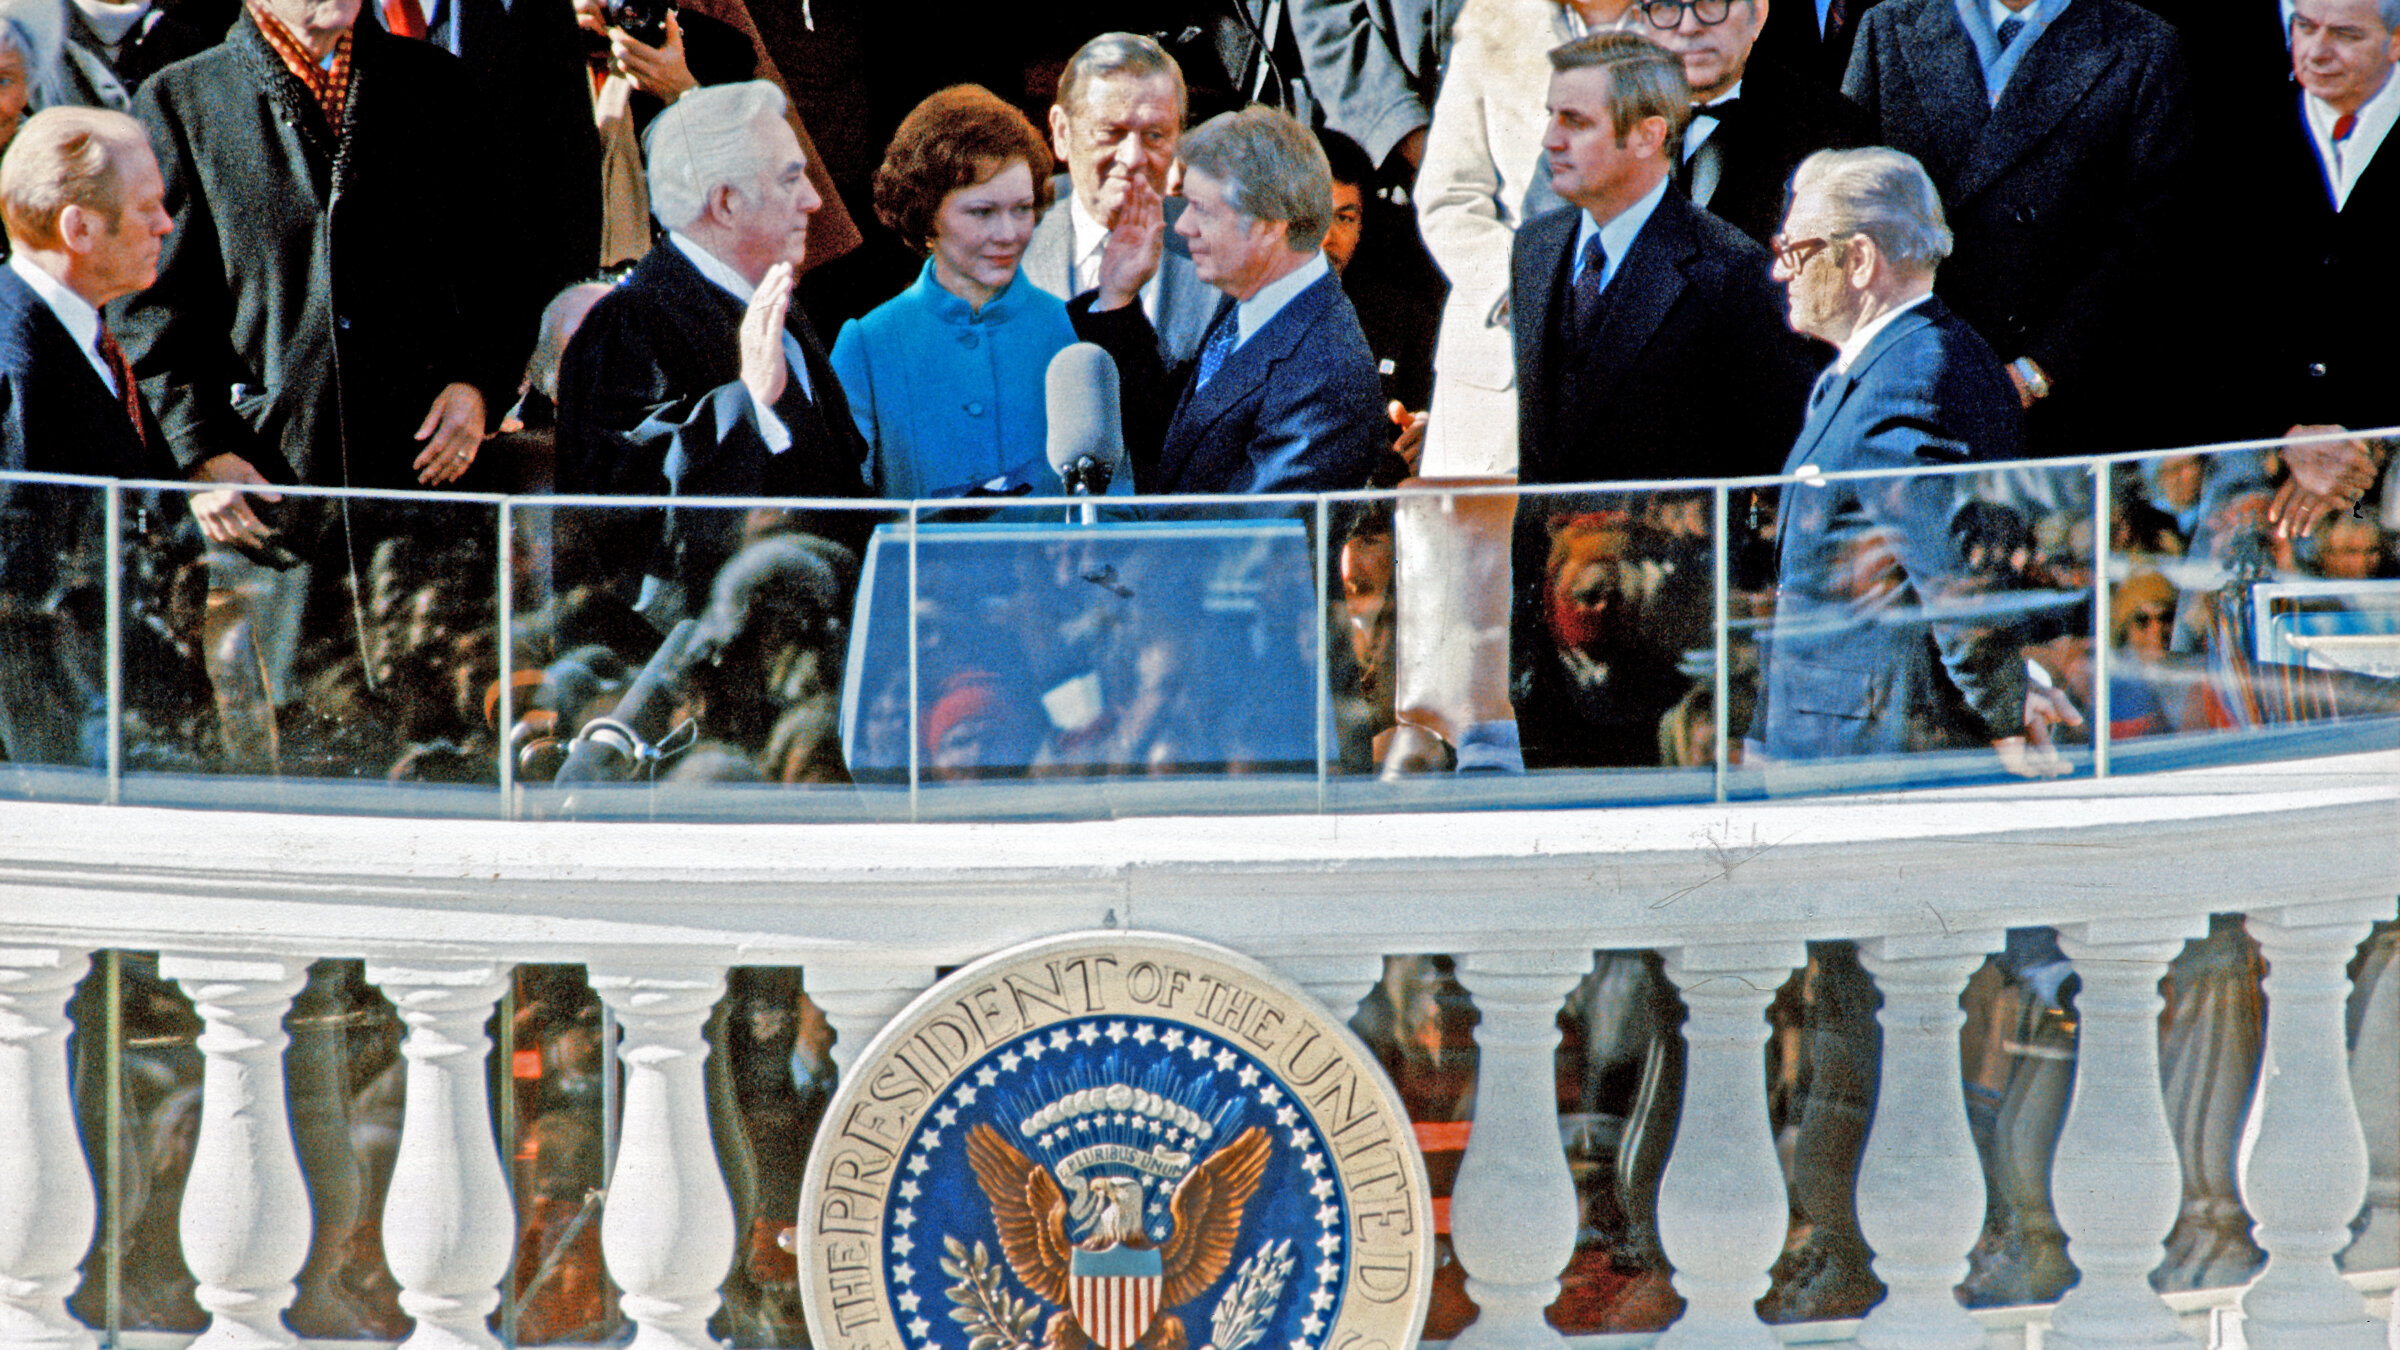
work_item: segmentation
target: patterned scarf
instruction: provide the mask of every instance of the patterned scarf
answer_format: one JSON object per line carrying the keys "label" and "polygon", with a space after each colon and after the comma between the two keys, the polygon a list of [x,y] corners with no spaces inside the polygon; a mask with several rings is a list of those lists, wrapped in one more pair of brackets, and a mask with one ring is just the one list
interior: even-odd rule
{"label": "patterned scarf", "polygon": [[350,82],[352,33],[346,31],[338,38],[329,64],[320,64],[305,42],[254,0],[246,6],[259,31],[293,77],[305,86],[336,133],[340,130]]}

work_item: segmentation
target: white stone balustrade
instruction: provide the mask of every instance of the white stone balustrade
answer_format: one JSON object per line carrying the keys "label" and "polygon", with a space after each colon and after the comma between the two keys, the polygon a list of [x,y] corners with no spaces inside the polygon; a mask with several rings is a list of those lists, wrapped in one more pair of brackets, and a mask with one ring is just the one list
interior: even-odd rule
{"label": "white stone balustrade", "polygon": [[223,957],[162,953],[159,972],[180,984],[205,1024],[196,1045],[204,1057],[201,1121],[179,1220],[184,1263],[198,1281],[197,1300],[212,1316],[209,1327],[194,1344],[200,1350],[257,1350],[299,1343],[281,1317],[297,1293],[294,1281],[309,1253],[313,1228],[307,1193],[287,1114],[283,1053],[289,1039],[281,1023],[293,997],[306,981],[309,961],[292,957]]}
{"label": "white stone balustrade", "polygon": [[1562,1342],[1544,1318],[1544,1309],[1557,1297],[1560,1273],[1573,1255],[1578,1225],[1578,1197],[1558,1134],[1554,1058],[1560,1037],[1556,1019],[1565,998],[1592,965],[1590,951],[1474,953],[1458,959],[1457,980],[1475,997],[1481,1018],[1475,1033],[1479,1054],[1474,1127],[1461,1160],[1450,1211],[1453,1246],[1480,1314],[1452,1343],[1460,1350],[1529,1350]]}
{"label": "white stone balustrade", "polygon": [[2348,963],[2375,918],[2389,916],[2388,899],[2251,913],[2247,927],[2266,957],[2267,1032],[2259,1090],[2244,1141],[2240,1175],[2244,1202],[2256,1221],[2256,1240],[2269,1255],[2269,1265],[2243,1298],[2246,1337],[2253,1350],[2382,1350],[2383,1328],[2367,1315],[2359,1295],[2340,1279],[2333,1257],[2351,1242],[2350,1226],[2366,1193],[2368,1154],[2349,1080],[2344,1007],[2349,990]]}
{"label": "white stone balustrade", "polygon": [[367,964],[366,978],[381,989],[408,1030],[400,1050],[407,1064],[404,1125],[383,1212],[382,1233],[387,1264],[401,1287],[400,1306],[417,1323],[401,1350],[490,1350],[498,1344],[485,1322],[499,1304],[498,1283],[507,1273],[515,1250],[516,1226],[510,1188],[493,1134],[486,1056],[491,1044],[485,1028],[507,983],[507,970],[491,962],[451,964]]}
{"label": "white stone balustrade", "polygon": [[637,1327],[631,1350],[716,1350],[705,1325],[721,1303],[719,1290],[736,1252],[736,1216],[713,1143],[706,1102],[704,1025],[725,988],[725,967],[656,965],[637,969],[593,965],[589,983],[615,1014],[623,1037],[617,1054],[625,1069],[621,1130],[600,1232],[609,1274],[622,1292],[621,1308]]}
{"label": "white stone balustrade", "polygon": [[1863,1350],[1985,1350],[1986,1334],[1958,1303],[1953,1291],[1968,1272],[1968,1253],[1982,1227],[1985,1191],[1962,1092],[1941,1089],[1960,1080],[1961,993],[1988,953],[2003,945],[2003,933],[1970,931],[1929,940],[1876,939],[1860,944],[1860,958],[1881,992],[1882,1061],[1876,1111],[1860,1167],[1857,1195],[1861,1232],[1875,1253],[1873,1267],[1889,1291],[1861,1326],[1857,1339]]}
{"label": "white stone balustrade", "polygon": [[2060,1302],[2052,1318],[2051,1342],[2068,1350],[2106,1350],[2193,1345],[2146,1279],[2160,1262],[2181,1201],[2182,1173],[2163,1100],[2158,1046],[2159,982],[2187,941],[2207,933],[2205,915],[2154,923],[2063,927],[2059,942],[2081,978],[2076,1082],[2053,1166],[2053,1201],[2082,1279]]}
{"label": "white stone balustrade", "polygon": [[1686,1074],[1681,1116],[1660,1188],[1658,1226],[1662,1248],[1675,1269],[1674,1286],[1688,1303],[1684,1315],[1659,1339],[1660,1350],[1768,1350],[1780,1343],[1751,1306],[1769,1290],[1769,1270],[1784,1243],[1789,1203],[1768,1121],[1762,1052],[1770,1032],[1764,1014],[1780,986],[1807,958],[1801,943],[1673,949],[1664,964],[1686,1003]]}
{"label": "white stone balustrade", "polygon": [[74,1163],[80,1151],[67,1070],[65,1004],[89,963],[85,954],[48,947],[0,947],[0,1346],[12,1350],[91,1350],[96,1340],[65,1308],[95,1224],[96,1204],[91,1175]]}
{"label": "white stone balustrade", "polygon": [[1384,953],[1452,952],[1481,1013],[1478,1115],[1452,1197],[1453,1243],[1483,1313],[1459,1344],[1529,1350],[1560,1340],[1543,1317],[1575,1246],[1577,1199],[1555,1122],[1556,1014],[1597,950],[1660,950],[1688,1009],[1685,1092],[1658,1200],[1659,1237],[1688,1310],[1655,1344],[1671,1350],[1761,1350],[1780,1341],[1753,1310],[1786,1235],[1789,1200],[1768,1130],[1764,1011],[1814,939],[1854,939],[1884,995],[1882,1085],[1859,1184],[1860,1221],[1890,1295],[1853,1333],[1858,1346],[1967,1350],[1966,1321],[1943,1297],[1973,1239],[1976,1184],[1959,1093],[1958,987],[1997,933],[2022,922],[2057,925],[2084,981],[2079,1073],[2054,1185],[2084,1283],[2054,1311],[2050,1347],[2174,1345],[2175,1320],[2146,1285],[2181,1185],[2159,1095],[2157,980],[2170,956],[2217,911],[2246,911],[2270,962],[2268,1064],[2241,1186],[2274,1263],[2248,1296],[2246,1335],[2258,1350],[2364,1350],[2384,1335],[2332,1265],[2366,1192],[2367,1156],[2346,1080],[2345,968],[2370,920],[2393,916],[2400,851],[2383,846],[2400,816],[2400,754],[2229,775],[2199,774],[2120,793],[2069,782],[2022,801],[1962,795],[1628,810],[975,826],[676,826],[429,822],[0,804],[0,1151],[0,1234],[0,1350],[88,1350],[63,1303],[92,1230],[93,1173],[79,1142],[60,1011],[86,952],[160,949],[161,967],[198,1005],[204,1098],[180,1234],[210,1324],[199,1350],[279,1350],[313,1225],[287,1113],[282,1018],[312,958],[361,959],[407,1023],[407,1107],[382,1236],[421,1350],[490,1350],[482,1327],[515,1240],[489,1119],[483,1026],[499,982],[517,962],[581,962],[622,1028],[623,1118],[600,1244],[641,1350],[707,1350],[707,1324],[736,1251],[734,1208],[710,1140],[703,1029],[732,965],[797,965],[845,1064],[943,967],[1113,915],[1250,952],[1344,1016],[1374,983]]}

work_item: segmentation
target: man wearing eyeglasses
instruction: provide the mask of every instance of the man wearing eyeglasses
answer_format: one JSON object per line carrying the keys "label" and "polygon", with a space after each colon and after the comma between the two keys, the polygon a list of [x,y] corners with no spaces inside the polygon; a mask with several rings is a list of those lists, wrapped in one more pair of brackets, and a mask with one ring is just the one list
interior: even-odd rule
{"label": "man wearing eyeglasses", "polygon": [[1692,97],[1692,112],[1674,178],[1692,201],[1763,243],[1779,226],[1789,177],[1801,160],[1817,150],[1870,144],[1874,129],[1861,112],[1833,90],[1750,60],[1769,13],[1768,0],[1650,0],[1639,8],[1644,33],[1681,60]]}
{"label": "man wearing eyeglasses", "polygon": [[2168,23],[2127,0],[1885,0],[1864,19],[1842,91],[1876,121],[1877,141],[1916,156],[1946,200],[1958,246],[1941,271],[1940,295],[1999,351],[2026,414],[2028,448],[2039,456],[2169,445],[2178,413],[2162,389],[2189,379],[2189,360],[2216,360],[2224,353],[2176,346],[2190,325],[2174,322],[2172,250],[2188,230],[2194,117],[2179,37]]}

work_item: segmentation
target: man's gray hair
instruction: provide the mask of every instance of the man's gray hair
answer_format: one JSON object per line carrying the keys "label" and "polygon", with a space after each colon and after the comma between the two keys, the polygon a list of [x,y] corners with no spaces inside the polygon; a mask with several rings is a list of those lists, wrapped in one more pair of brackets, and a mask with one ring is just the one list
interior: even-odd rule
{"label": "man's gray hair", "polygon": [[1257,221],[1286,223],[1286,244],[1297,253],[1320,247],[1332,219],[1331,176],[1327,158],[1313,134],[1284,112],[1268,107],[1254,106],[1237,112],[1220,114],[1184,136],[1178,154],[1185,164],[1221,182],[1230,206]]}
{"label": "man's gray hair", "polygon": [[1929,272],[1952,251],[1953,241],[1938,191],[1916,158],[1888,147],[1818,151],[1804,160],[1793,174],[1793,201],[1812,200],[1825,213],[1825,231],[1836,243],[1856,233],[1868,236],[1899,271],[1910,273]]}
{"label": "man's gray hair", "polygon": [[1175,90],[1177,121],[1181,121],[1186,104],[1186,85],[1179,65],[1160,43],[1149,36],[1125,32],[1107,32],[1090,39],[1070,57],[1060,77],[1055,103],[1071,115],[1077,112],[1086,89],[1093,80],[1122,75],[1140,78],[1163,74],[1171,77]]}
{"label": "man's gray hair", "polygon": [[731,186],[746,197],[753,193],[760,178],[774,168],[754,132],[760,122],[782,119],[788,106],[781,90],[764,80],[697,88],[683,95],[656,117],[644,138],[652,213],[670,230],[685,230],[701,217],[711,194],[719,187]]}
{"label": "man's gray hair", "polygon": [[71,102],[65,71],[65,4],[28,3],[24,0],[0,0],[0,51],[13,51],[23,58],[29,95],[27,113]]}

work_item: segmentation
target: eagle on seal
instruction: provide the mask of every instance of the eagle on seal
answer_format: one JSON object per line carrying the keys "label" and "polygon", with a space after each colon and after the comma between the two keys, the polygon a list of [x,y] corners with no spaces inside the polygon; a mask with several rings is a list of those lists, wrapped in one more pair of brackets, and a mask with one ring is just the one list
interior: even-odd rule
{"label": "eagle on seal", "polygon": [[[978,1124],[966,1135],[967,1158],[990,1204],[999,1242],[1016,1279],[1038,1298],[1061,1309],[1048,1322],[1043,1350],[1105,1350],[1078,1317],[1071,1285],[1086,1257],[1120,1252],[1129,1257],[1152,1247],[1142,1225],[1140,1187],[1125,1179],[1095,1178],[1073,1206],[1084,1235],[1069,1239],[1070,1204],[1053,1174],[1011,1145],[991,1126]],[[1188,1343],[1182,1320],[1167,1312],[1202,1295],[1222,1277],[1232,1258],[1247,1203],[1258,1186],[1272,1151],[1272,1137],[1264,1127],[1253,1125],[1184,1176],[1171,1195],[1169,1235],[1156,1250],[1156,1314],[1130,1339],[1129,1350],[1186,1350]]]}

